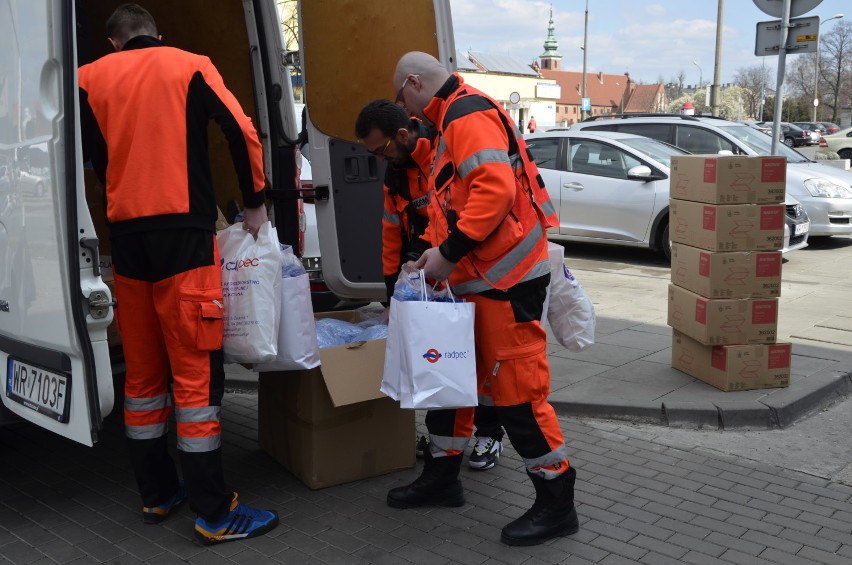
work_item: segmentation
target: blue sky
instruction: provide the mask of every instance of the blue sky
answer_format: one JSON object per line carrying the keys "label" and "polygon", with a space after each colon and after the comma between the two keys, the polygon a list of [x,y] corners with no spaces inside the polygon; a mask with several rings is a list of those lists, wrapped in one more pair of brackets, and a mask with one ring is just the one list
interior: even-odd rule
{"label": "blue sky", "polygon": [[[614,74],[629,72],[634,80],[651,83],[662,77],[667,83],[683,70],[686,84],[697,84],[702,77],[706,84],[713,81],[718,0],[588,0],[589,22],[587,71]],[[450,0],[457,49],[512,55],[526,62],[534,61],[542,52],[552,6],[562,70],[582,71],[585,0]],[[765,64],[774,75],[777,57],[755,57],[756,23],[776,19],[764,13],[750,0],[726,0],[724,4],[721,77],[723,83],[732,82],[737,69]],[[844,20],[852,20],[852,2],[848,0],[824,0],[804,16],[818,15],[825,20],[839,13],[845,13]],[[832,29],[835,21],[826,22],[821,28],[823,34]]]}

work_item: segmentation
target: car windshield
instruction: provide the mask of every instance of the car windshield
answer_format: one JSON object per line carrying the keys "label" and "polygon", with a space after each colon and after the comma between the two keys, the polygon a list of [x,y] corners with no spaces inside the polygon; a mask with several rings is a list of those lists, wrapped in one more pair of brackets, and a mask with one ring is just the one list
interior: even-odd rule
{"label": "car windshield", "polygon": [[638,138],[627,138],[618,140],[622,143],[636,150],[662,164],[670,168],[672,156],[689,154],[688,152],[676,147],[648,138]]}
{"label": "car windshield", "polygon": [[[761,156],[768,156],[772,155],[771,150],[772,137],[748,126],[732,125],[718,127],[731,135]],[[809,160],[801,154],[794,150],[779,142],[778,147],[778,155],[786,158],[788,163],[800,163],[809,162]]]}

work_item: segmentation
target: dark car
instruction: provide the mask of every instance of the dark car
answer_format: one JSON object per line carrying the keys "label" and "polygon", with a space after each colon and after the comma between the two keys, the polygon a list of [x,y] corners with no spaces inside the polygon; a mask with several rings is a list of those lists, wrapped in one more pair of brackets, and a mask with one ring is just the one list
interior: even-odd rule
{"label": "dark car", "polygon": [[806,131],[811,135],[811,139],[808,145],[815,145],[819,143],[819,138],[823,135],[827,134],[827,129],[824,124],[816,122],[794,122],[792,123]]}
{"label": "dark car", "polygon": [[821,127],[821,131],[822,135],[838,133],[837,132],[841,130],[839,125],[829,122],[817,122]]}
{"label": "dark car", "polygon": [[[783,139],[783,143],[789,147],[801,147],[799,146],[810,144],[811,140],[811,135],[805,130],[791,123],[785,122],[781,122],[780,126],[781,130],[781,136]],[[763,122],[759,124],[772,129],[773,124],[768,122]]]}

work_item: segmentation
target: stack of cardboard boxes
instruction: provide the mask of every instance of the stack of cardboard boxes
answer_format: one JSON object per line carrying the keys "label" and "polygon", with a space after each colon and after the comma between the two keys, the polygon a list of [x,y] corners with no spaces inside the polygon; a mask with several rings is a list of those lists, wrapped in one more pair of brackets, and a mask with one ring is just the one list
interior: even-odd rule
{"label": "stack of cardboard boxes", "polygon": [[786,160],[781,157],[751,157],[704,155],[691,155],[672,158],[670,194],[670,238],[672,242],[671,279],[668,295],[668,324],[674,329],[671,366],[725,391],[789,386],[791,343],[777,343],[778,312],[785,219]]}

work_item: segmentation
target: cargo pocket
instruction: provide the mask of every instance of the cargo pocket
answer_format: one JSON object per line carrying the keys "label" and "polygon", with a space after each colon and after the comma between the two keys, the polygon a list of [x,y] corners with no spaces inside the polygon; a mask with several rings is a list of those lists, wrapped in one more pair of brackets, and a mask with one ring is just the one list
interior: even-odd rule
{"label": "cargo pocket", "polygon": [[182,328],[181,336],[185,345],[204,351],[214,351],[222,348],[224,329],[224,318],[223,293],[221,288],[211,289],[181,289],[180,305]]}
{"label": "cargo pocket", "polygon": [[500,405],[513,405],[536,401],[547,397],[549,390],[549,372],[546,364],[543,360],[547,342],[542,341],[520,345],[500,347],[495,350],[497,364],[493,373],[489,378],[491,385],[491,391],[496,403]]}

